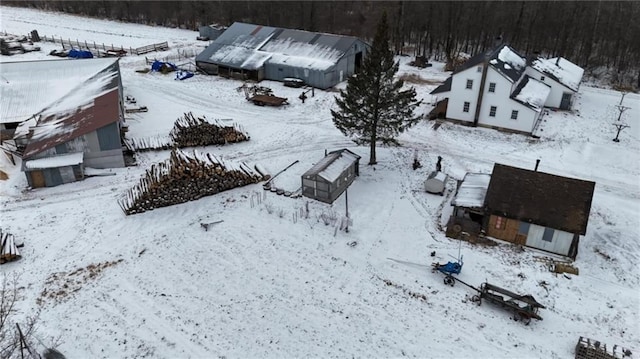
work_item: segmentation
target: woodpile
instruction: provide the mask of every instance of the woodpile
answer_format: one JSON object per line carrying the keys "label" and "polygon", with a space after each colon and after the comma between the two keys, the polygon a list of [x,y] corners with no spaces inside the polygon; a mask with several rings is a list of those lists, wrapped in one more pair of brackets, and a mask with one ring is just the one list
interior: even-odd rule
{"label": "woodpile", "polygon": [[165,150],[173,148],[174,144],[171,138],[167,136],[153,136],[155,137],[131,138],[125,138],[124,142],[127,149],[134,152],[138,151],[161,150]]}
{"label": "woodpile", "polygon": [[190,155],[179,149],[173,149],[169,159],[163,162],[152,165],[140,182],[127,192],[118,202],[124,213],[129,215],[195,200],[241,186],[259,182],[264,180],[264,176],[244,163],[234,164],[225,162],[211,154],[194,151]]}
{"label": "woodpile", "polygon": [[4,264],[4,263],[17,260],[21,258],[21,255],[16,244],[13,234],[8,233],[4,232],[0,228],[0,264]]}
{"label": "woodpile", "polygon": [[225,126],[215,119],[213,123],[206,120],[206,117],[195,117],[191,112],[183,114],[184,116],[175,121],[173,130],[170,132],[170,136],[176,146],[179,148],[199,146],[221,145],[249,140],[249,136],[239,125]]}
{"label": "woodpile", "polygon": [[173,128],[168,136],[158,136],[139,138],[125,138],[124,142],[127,149],[132,152],[154,150],[165,150],[177,147],[178,148],[215,145],[220,145],[250,140],[249,136],[238,123],[231,126],[225,126],[218,120],[208,121],[205,116],[199,117],[195,117],[190,111],[175,121]]}

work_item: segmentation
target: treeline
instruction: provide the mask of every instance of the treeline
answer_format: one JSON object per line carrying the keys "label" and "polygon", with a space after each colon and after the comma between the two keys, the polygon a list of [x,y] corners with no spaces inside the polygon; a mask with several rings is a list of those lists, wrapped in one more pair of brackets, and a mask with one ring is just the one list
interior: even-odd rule
{"label": "treeline", "polygon": [[640,68],[640,2],[632,1],[390,1],[175,1],[104,1],[6,0],[2,4],[65,12],[100,18],[197,30],[200,25],[216,23],[228,26],[235,21],[357,36],[367,40],[371,40],[382,11],[387,11],[390,25],[390,36],[397,52],[446,59],[461,51],[472,54],[491,48],[498,36],[525,56],[538,52],[545,56],[563,56],[588,69],[603,66],[614,70],[619,74],[635,74]]}

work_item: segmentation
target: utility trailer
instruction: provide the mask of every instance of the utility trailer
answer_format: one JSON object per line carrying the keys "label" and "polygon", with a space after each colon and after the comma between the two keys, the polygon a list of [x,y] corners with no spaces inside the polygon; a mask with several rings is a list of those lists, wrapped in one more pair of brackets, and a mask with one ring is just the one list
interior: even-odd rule
{"label": "utility trailer", "polygon": [[535,300],[534,296],[528,295],[521,295],[491,284],[485,281],[478,290],[479,294],[473,296],[471,300],[475,301],[480,305],[483,299],[497,305],[514,312],[516,320],[521,319],[527,326],[532,319],[543,320],[538,314],[538,309],[546,307]]}
{"label": "utility trailer", "polygon": [[256,95],[249,98],[248,100],[259,106],[280,106],[288,104],[287,98],[278,97],[273,95]]}

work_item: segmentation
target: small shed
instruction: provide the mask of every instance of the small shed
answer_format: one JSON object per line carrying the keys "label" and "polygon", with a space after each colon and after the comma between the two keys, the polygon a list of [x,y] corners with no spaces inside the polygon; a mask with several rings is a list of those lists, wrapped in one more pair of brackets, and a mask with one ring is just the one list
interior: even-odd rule
{"label": "small shed", "polygon": [[30,160],[23,162],[23,169],[26,175],[29,186],[34,188],[55,186],[66,183],[69,183],[84,179],[84,166],[83,162],[84,152],[79,152]]}
{"label": "small shed", "polygon": [[302,192],[303,196],[315,199],[319,201],[331,204],[341,195],[359,174],[359,164],[360,156],[346,149],[329,152],[321,161],[320,161],[302,175]]}
{"label": "small shed", "polygon": [[448,177],[446,174],[440,171],[432,171],[429,175],[425,181],[424,185],[426,192],[433,194],[437,194],[442,195],[444,194],[445,187]]}

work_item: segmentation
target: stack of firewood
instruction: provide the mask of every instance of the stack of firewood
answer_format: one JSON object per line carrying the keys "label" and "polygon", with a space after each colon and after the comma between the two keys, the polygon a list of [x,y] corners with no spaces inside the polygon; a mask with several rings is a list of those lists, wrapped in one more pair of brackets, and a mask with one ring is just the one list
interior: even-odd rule
{"label": "stack of firewood", "polygon": [[243,162],[239,164],[232,164],[224,162],[212,154],[202,153],[195,151],[190,155],[178,149],[174,149],[171,153],[169,160],[152,166],[138,184],[128,191],[124,197],[118,201],[120,206],[126,215],[134,214],[190,201],[238,187],[259,182],[264,180],[265,174],[253,169]]}
{"label": "stack of firewood", "polygon": [[207,121],[206,117],[196,117],[190,112],[185,114],[174,123],[174,129],[169,133],[175,145],[180,148],[198,146],[221,145],[249,140],[249,136],[239,125],[225,126],[218,121],[211,122]]}
{"label": "stack of firewood", "polygon": [[16,244],[13,234],[4,232],[0,229],[0,264],[4,264],[4,263],[17,260],[21,258],[21,255]]}

